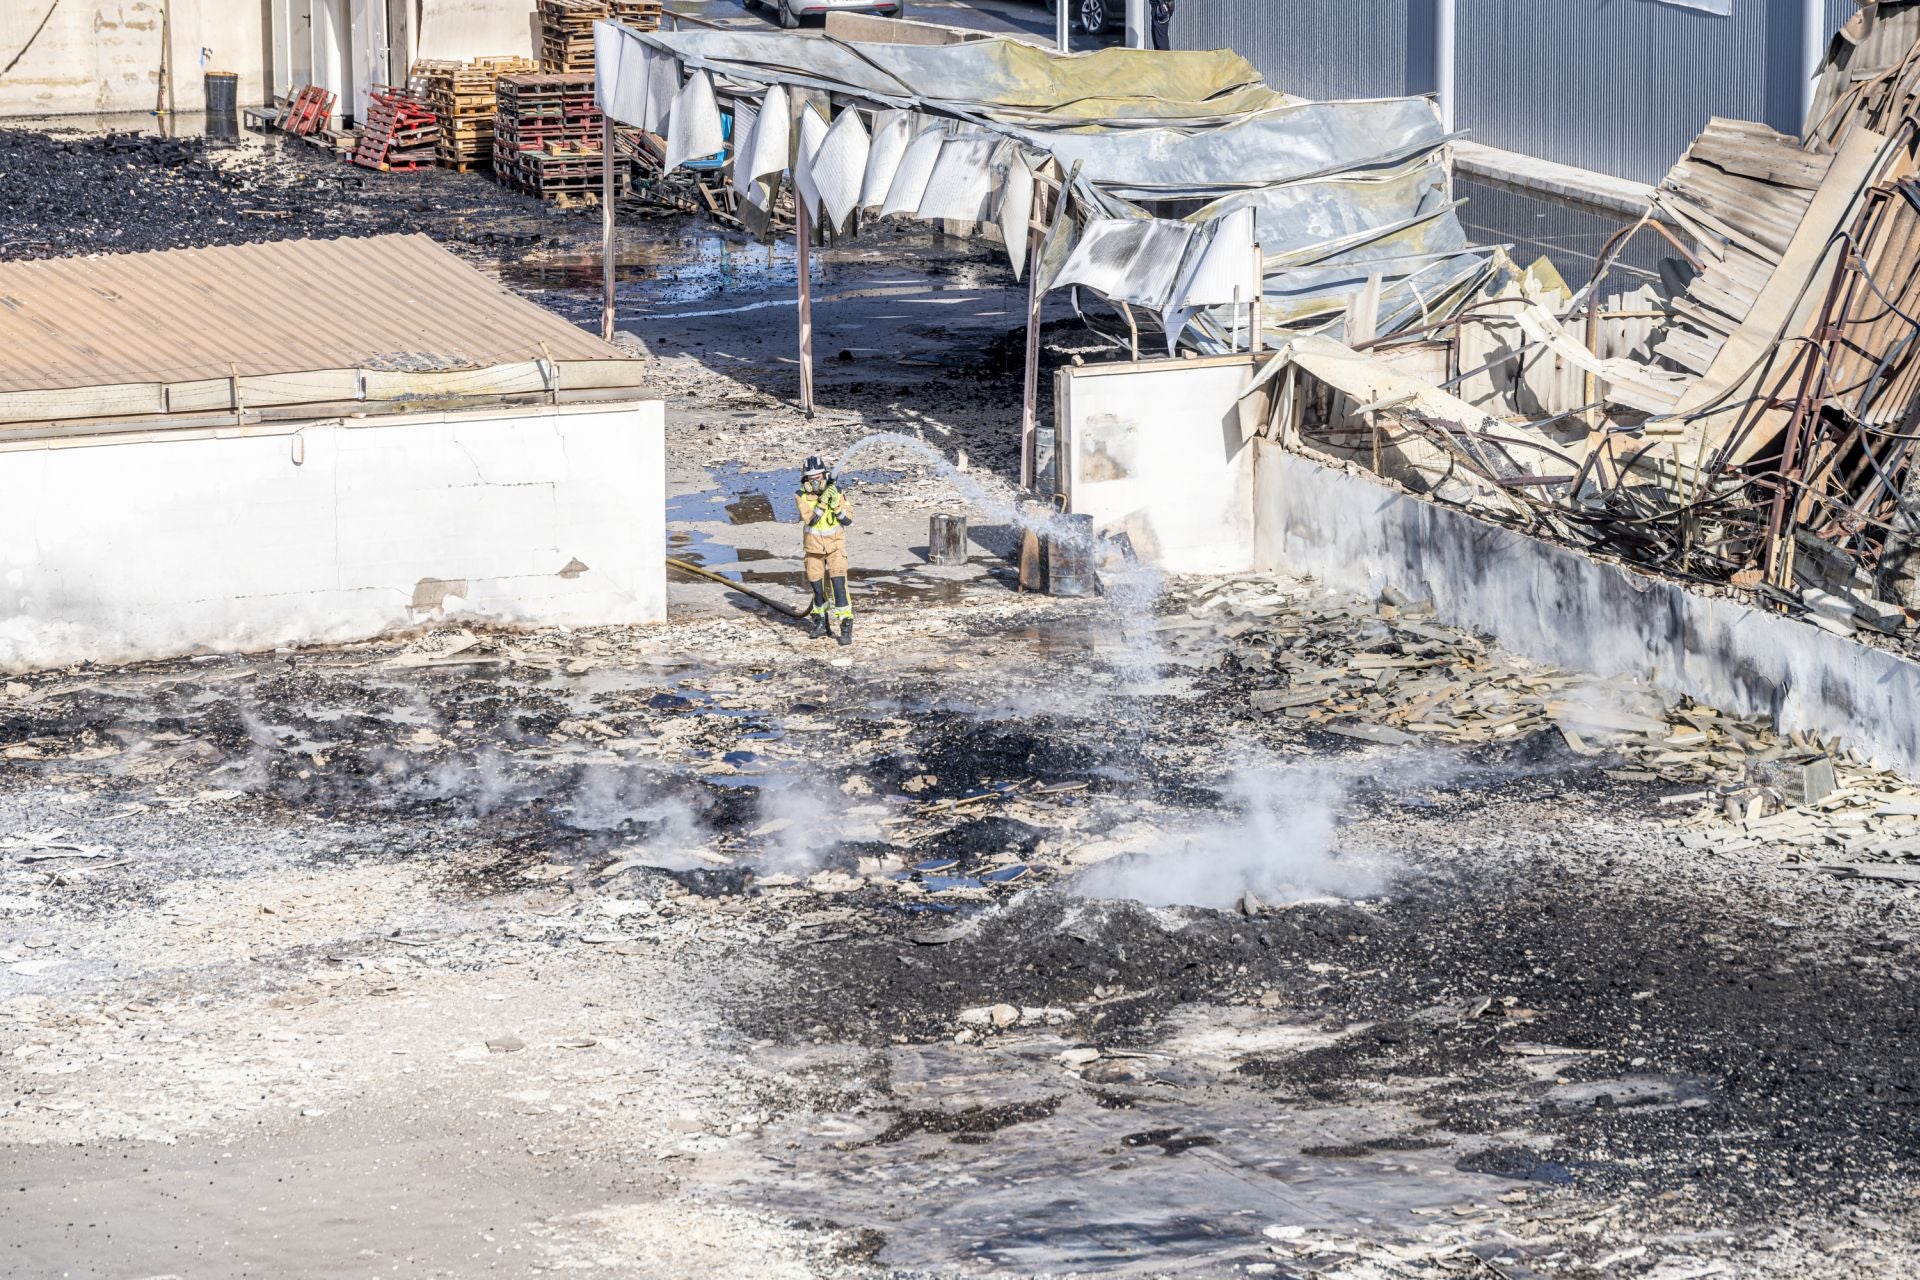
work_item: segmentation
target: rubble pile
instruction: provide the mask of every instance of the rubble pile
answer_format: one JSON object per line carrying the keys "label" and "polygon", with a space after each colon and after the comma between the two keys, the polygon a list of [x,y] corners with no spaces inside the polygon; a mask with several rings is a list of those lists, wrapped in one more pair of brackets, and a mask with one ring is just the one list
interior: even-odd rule
{"label": "rubble pile", "polygon": [[[1646,215],[1607,244],[1589,280],[1571,287],[1543,263],[1524,270],[1502,257],[1464,321],[1439,320],[1416,335],[1349,351],[1319,334],[1289,338],[1267,376],[1299,373],[1303,391],[1272,397],[1269,435],[1317,456],[1362,465],[1419,493],[1543,537],[1726,590],[1839,635],[1893,635],[1910,647],[1920,609],[1919,470],[1909,428],[1920,408],[1915,244],[1920,241],[1920,184],[1913,178],[1920,113],[1913,90],[1920,59],[1920,5],[1866,4],[1831,45],[1803,137],[1751,123],[1713,118],[1656,189]],[[1611,295],[1610,272],[1633,236],[1660,236],[1670,250],[1658,282]]]}
{"label": "rubble pile", "polygon": [[[1661,806],[1689,811],[1663,820],[1687,847],[1732,854],[1766,847],[1834,874],[1920,881],[1920,874],[1890,864],[1920,862],[1920,789],[1891,771],[1876,769],[1840,740],[1775,732],[1763,716],[1741,717],[1687,700],[1669,705],[1641,683],[1544,668],[1505,652],[1476,635],[1436,623],[1431,605],[1393,592],[1373,604],[1264,579],[1221,579],[1195,588],[1189,607],[1155,620],[1155,634],[1174,664],[1232,668],[1249,679],[1248,709],[1298,728],[1391,747],[1425,742],[1467,747],[1520,740],[1551,730],[1578,756],[1604,757],[1602,772],[1614,780],[1688,787],[1661,798]],[[1275,674],[1282,684],[1256,687]]]}

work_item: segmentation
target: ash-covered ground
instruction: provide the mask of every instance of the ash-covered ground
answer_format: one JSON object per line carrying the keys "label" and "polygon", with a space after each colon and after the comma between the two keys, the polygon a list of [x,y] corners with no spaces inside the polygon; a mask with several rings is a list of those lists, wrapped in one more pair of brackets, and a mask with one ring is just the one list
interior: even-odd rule
{"label": "ash-covered ground", "polygon": [[[1915,888],[1828,877],[1771,843],[1723,853],[1678,839],[1699,772],[1590,726],[1648,716],[1639,690],[1581,685],[1581,725],[1556,724],[1554,680],[1393,603],[1329,598],[1308,583],[1167,581],[1116,567],[1105,598],[1064,602],[1015,593],[1007,564],[1019,294],[992,256],[897,232],[832,251],[821,269],[821,416],[791,410],[791,259],[673,222],[640,222],[623,242],[622,339],[651,354],[668,407],[674,551],[779,595],[798,595],[797,528],[784,509],[797,460],[889,432],[850,460],[858,642],[843,650],[705,583],[673,583],[674,620],[659,628],[500,635],[450,623],[386,643],[20,675],[0,692],[0,1271],[10,1275],[1225,1276],[1907,1277],[1917,1269]],[[594,317],[593,219],[553,215],[464,177],[366,178],[332,193],[300,154],[234,187],[181,166],[171,212],[118,214],[125,244],[175,243],[196,200],[259,201],[277,187],[337,230],[454,227],[547,237],[505,254],[469,238],[460,250],[563,315]],[[1301,687],[1442,659],[1502,692],[1481,745],[1379,745],[1289,713]],[[971,563],[925,563],[926,516],[967,509],[975,521]],[[7,183],[6,239],[60,245]]]}

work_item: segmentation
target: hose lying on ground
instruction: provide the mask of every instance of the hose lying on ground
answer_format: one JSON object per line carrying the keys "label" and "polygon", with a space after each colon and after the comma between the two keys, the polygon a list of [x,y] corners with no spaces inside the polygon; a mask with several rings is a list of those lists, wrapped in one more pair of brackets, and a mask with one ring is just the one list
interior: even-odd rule
{"label": "hose lying on ground", "polygon": [[666,563],[669,568],[710,580],[747,596],[786,616],[797,619],[806,617],[810,607],[804,602],[796,606],[784,604],[743,584],[706,569],[672,557],[666,557]]}

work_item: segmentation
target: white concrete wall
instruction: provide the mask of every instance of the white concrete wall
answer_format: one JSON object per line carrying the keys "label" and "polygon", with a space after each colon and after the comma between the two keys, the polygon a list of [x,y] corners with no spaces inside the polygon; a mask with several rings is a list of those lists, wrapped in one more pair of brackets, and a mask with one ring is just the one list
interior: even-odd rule
{"label": "white concrete wall", "polygon": [[[161,46],[160,4],[147,0],[0,0],[0,67],[20,57],[10,71],[0,77],[0,117],[154,110]],[[199,111],[204,103],[203,70],[237,72],[240,104],[261,102],[267,49],[259,0],[172,0],[172,62],[178,111]]]}
{"label": "white concrete wall", "polygon": [[513,55],[538,58],[537,20],[533,3],[517,3],[513,0],[422,0],[416,57],[467,60],[483,56]]}
{"label": "white concrete wall", "polygon": [[1058,376],[1058,447],[1070,512],[1093,515],[1097,530],[1128,533],[1140,558],[1170,572],[1205,573],[1250,571],[1254,563],[1252,450],[1243,443],[1235,400],[1252,376],[1253,362],[1245,356],[1195,360],[1173,360],[1063,368]]}
{"label": "white concrete wall", "polygon": [[1398,491],[1369,478],[1326,467],[1261,440],[1253,445],[1259,568],[1310,575],[1333,588],[1369,593],[1390,585],[1412,596],[1431,599],[1441,620],[1488,635],[1515,653],[1571,669],[1640,677],[1663,691],[1743,714],[1769,715],[1781,730],[1836,735],[1878,762],[1914,777],[1920,767],[1920,663],[1727,599],[1700,595],[1676,583],[1607,564]]}
{"label": "white concrete wall", "polygon": [[0,454],[0,669],[15,671],[86,661],[112,661],[356,639],[447,618],[564,625],[647,623],[665,619],[664,416],[659,401],[613,406],[538,408],[313,422],[293,431],[195,438],[171,436]]}

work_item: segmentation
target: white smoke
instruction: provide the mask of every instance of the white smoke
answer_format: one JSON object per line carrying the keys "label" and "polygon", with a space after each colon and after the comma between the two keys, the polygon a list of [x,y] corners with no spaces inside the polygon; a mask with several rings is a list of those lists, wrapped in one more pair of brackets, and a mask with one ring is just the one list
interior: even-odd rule
{"label": "white smoke", "polygon": [[[1119,622],[1113,636],[1120,642],[1102,651],[1124,677],[1135,682],[1155,679],[1164,655],[1152,625],[1154,607],[1165,587],[1162,573],[1142,560],[1125,558],[1095,533],[1092,552],[1109,613]],[[1085,527],[1044,506],[1024,505],[1009,491],[990,490],[975,473],[963,471],[936,448],[915,437],[892,431],[870,433],[849,445],[840,458],[838,469],[845,470],[856,458],[871,452],[893,451],[911,455],[943,479],[972,510],[1016,530],[1065,541],[1086,540]]]}
{"label": "white smoke", "polygon": [[521,803],[529,793],[528,782],[516,776],[515,761],[489,746],[473,753],[471,760],[457,756],[426,765],[410,753],[388,748],[370,753],[369,759],[401,790],[419,798],[437,801],[455,801],[459,810],[484,818],[511,804]]}
{"label": "white smoke", "polygon": [[1084,897],[1133,900],[1152,906],[1232,907],[1248,891],[1266,903],[1296,902],[1319,897],[1364,897],[1381,891],[1391,878],[1392,864],[1377,854],[1338,848],[1339,811],[1347,790],[1346,770],[1317,764],[1289,767],[1266,764],[1238,772],[1228,788],[1234,810],[1165,836],[1145,849],[1095,866],[1077,878],[1070,888]]}
{"label": "white smoke", "polygon": [[813,779],[796,776],[761,789],[759,811],[762,822],[754,833],[761,842],[761,865],[768,871],[803,877],[823,868],[827,855],[844,836],[842,828],[847,799]]}
{"label": "white smoke", "polygon": [[646,828],[642,836],[620,851],[621,856],[670,870],[684,870],[713,864],[700,855],[715,834],[693,805],[676,791],[663,787],[660,775],[639,766],[614,767],[590,766],[564,802],[561,818],[573,829],[592,832],[618,831],[632,827]]}

